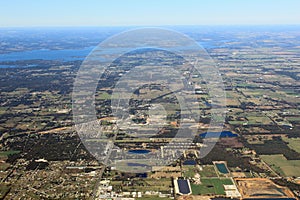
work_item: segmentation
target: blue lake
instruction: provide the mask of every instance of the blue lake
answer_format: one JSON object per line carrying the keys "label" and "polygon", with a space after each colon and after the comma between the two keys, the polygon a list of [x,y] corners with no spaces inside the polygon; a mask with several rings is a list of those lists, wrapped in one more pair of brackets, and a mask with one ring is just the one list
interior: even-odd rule
{"label": "blue lake", "polygon": [[[55,60],[67,62],[68,61],[78,61],[76,60],[82,61],[90,54],[95,47],[96,46],[89,46],[91,47],[87,47],[78,49],[68,49],[54,50],[44,49],[32,50],[28,51],[14,52],[2,54],[0,54],[0,62],[13,62],[17,61],[36,60]],[[205,48],[212,48],[213,46],[211,42],[204,42],[206,43],[199,42],[199,44]],[[4,68],[25,67],[35,67],[27,65],[25,66],[3,65],[0,65],[0,68]],[[113,53],[121,49],[115,48],[111,49],[113,50],[107,49],[104,51],[107,53]],[[126,47],[125,50],[127,50]]]}
{"label": "blue lake", "polygon": [[137,149],[135,150],[129,150],[128,153],[131,154],[146,154],[150,153],[150,150]]}
{"label": "blue lake", "polygon": [[88,47],[80,49],[73,49],[53,50],[44,49],[38,50],[25,51],[19,52],[15,52],[3,54],[0,54],[0,62],[7,62],[12,61],[10,62],[21,60],[56,60],[67,61],[84,60],[85,57],[93,50],[94,46],[90,46],[92,47]]}
{"label": "blue lake", "polygon": [[223,138],[228,137],[232,138],[233,137],[238,137],[238,134],[233,133],[230,131],[222,131],[221,133],[219,132],[206,132],[198,135],[202,138],[220,138],[218,137]]}
{"label": "blue lake", "polygon": [[183,162],[183,165],[196,165],[197,164],[195,160],[187,160]]}

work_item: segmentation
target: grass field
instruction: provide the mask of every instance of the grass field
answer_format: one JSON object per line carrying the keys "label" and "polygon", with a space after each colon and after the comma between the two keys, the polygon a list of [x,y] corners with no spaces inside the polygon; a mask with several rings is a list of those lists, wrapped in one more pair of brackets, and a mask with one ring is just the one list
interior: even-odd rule
{"label": "grass field", "polygon": [[195,174],[195,167],[193,166],[184,166],[183,170],[184,172],[184,177],[194,178]]}
{"label": "grass field", "polygon": [[7,107],[0,107],[0,115],[5,113],[7,109]]}
{"label": "grass field", "polygon": [[281,154],[278,154],[274,155],[261,155],[261,157],[270,167],[283,176],[291,177],[292,176],[299,177],[300,175],[300,160],[288,160]]}
{"label": "grass field", "polygon": [[282,137],[283,140],[288,143],[288,146],[292,149],[299,153],[300,153],[300,144],[299,146],[300,142],[300,138],[294,138]]}
{"label": "grass field", "polygon": [[300,118],[298,117],[286,117],[287,120],[291,122],[299,122],[300,120]]}
{"label": "grass field", "polygon": [[[123,182],[122,189],[124,191],[132,192],[139,191],[145,193],[143,192],[150,191],[154,191],[169,192],[171,187],[172,187],[172,183],[171,179],[165,178],[163,178],[159,180],[155,179],[147,178],[148,179],[138,180],[134,180],[134,185],[127,185],[129,182]],[[122,182],[118,181],[112,181],[111,184],[116,187],[120,186]]]}
{"label": "grass field", "polygon": [[227,179],[211,178],[202,178],[201,180],[201,184],[197,185],[192,183],[191,186],[193,195],[206,195],[211,194],[220,195],[224,195],[225,193],[223,185],[232,185],[233,183],[231,179]]}
{"label": "grass field", "polygon": [[8,151],[0,151],[0,157],[7,157],[7,156],[20,153],[20,151],[17,151],[12,150]]}
{"label": "grass field", "polygon": [[202,179],[203,176],[204,177],[218,177],[218,175],[216,173],[215,169],[213,165],[205,165],[204,167],[203,165],[203,170],[199,172],[199,173]]}
{"label": "grass field", "polygon": [[141,200],[169,200],[171,199],[166,197],[164,198],[165,197],[152,196],[144,196],[136,199]]}
{"label": "grass field", "polygon": [[98,99],[103,100],[107,100],[111,99],[111,95],[106,92],[102,92],[98,94]]}
{"label": "grass field", "polygon": [[272,124],[273,122],[266,116],[247,116],[248,123],[249,125],[252,124]]}
{"label": "grass field", "polygon": [[234,125],[242,125],[247,121],[229,121],[229,124]]}
{"label": "grass field", "polygon": [[0,171],[5,171],[9,166],[10,168],[10,164],[8,163],[0,163]]}
{"label": "grass field", "polygon": [[3,183],[1,183],[0,186],[0,199],[3,199],[4,198],[6,193],[9,192],[10,188],[9,186]]}

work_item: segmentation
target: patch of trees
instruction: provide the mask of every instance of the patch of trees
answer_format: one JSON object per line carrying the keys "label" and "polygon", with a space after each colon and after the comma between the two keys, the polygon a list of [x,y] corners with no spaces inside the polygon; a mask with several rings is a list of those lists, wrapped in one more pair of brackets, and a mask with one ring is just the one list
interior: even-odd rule
{"label": "patch of trees", "polygon": [[[94,159],[92,155],[87,151],[82,143],[80,144],[80,140],[78,136],[69,136],[65,139],[63,136],[59,136],[55,134],[47,134],[42,136],[34,137],[23,137],[18,139],[16,138],[6,144],[10,149],[19,150],[21,151],[21,156],[28,160],[34,160],[38,159],[43,158],[50,161],[69,160],[73,160],[75,161],[79,159],[92,160]],[[17,158],[11,158],[12,161]]]}
{"label": "patch of trees", "polygon": [[222,145],[218,144],[210,151],[210,152],[208,155],[201,159],[200,160],[201,163],[205,165],[209,165],[210,164],[214,161],[222,160],[227,162],[228,167],[240,167],[244,171],[248,171],[253,170],[259,173],[261,173],[265,171],[261,169],[250,164],[250,158],[248,157],[240,157],[242,156],[238,153],[226,151],[224,147]]}
{"label": "patch of trees", "polygon": [[287,179],[273,179],[272,181],[277,184],[281,186],[287,187],[292,190],[295,190],[300,191],[300,185],[286,180]]}
{"label": "patch of trees", "polygon": [[263,155],[267,155],[282,154],[289,160],[300,160],[300,154],[292,149],[290,149],[286,142],[281,139],[281,137],[273,137],[273,139],[264,141],[264,144],[250,144],[246,142],[245,141],[245,146],[251,149],[254,149],[258,154]]}

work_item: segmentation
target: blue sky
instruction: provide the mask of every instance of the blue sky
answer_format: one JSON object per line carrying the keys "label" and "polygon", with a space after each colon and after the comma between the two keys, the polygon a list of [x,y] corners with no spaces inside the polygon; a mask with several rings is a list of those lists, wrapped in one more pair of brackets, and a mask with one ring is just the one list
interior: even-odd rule
{"label": "blue sky", "polygon": [[300,24],[300,0],[1,0],[0,5],[0,26],[119,26],[142,25],[210,25],[273,24]]}

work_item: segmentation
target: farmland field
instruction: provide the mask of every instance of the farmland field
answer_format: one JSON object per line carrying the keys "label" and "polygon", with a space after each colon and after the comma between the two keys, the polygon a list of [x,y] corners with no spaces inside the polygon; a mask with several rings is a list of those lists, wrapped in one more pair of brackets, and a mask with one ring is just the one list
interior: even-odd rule
{"label": "farmland field", "polygon": [[298,152],[299,154],[300,152],[300,144],[299,146],[300,142],[300,138],[294,138],[282,137],[283,140],[288,143],[288,146],[292,149]]}
{"label": "farmland field", "polygon": [[261,158],[272,168],[281,175],[291,177],[289,176],[293,176],[297,177],[300,176],[300,160],[288,160],[281,154],[277,154],[275,155],[261,155]]}

